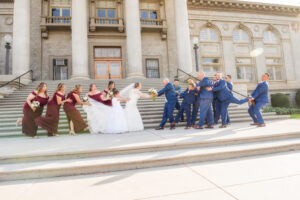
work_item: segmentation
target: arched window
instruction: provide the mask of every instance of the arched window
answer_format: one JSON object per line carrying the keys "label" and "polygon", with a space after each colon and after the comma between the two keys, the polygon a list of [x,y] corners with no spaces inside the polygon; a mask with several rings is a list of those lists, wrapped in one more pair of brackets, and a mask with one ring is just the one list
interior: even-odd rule
{"label": "arched window", "polygon": [[250,52],[252,48],[249,35],[248,34],[245,30],[241,29],[235,29],[233,33],[233,38],[235,54],[236,75],[236,76],[238,80],[247,81],[253,81],[254,79],[254,64],[253,60],[250,56]]}
{"label": "arched window", "polygon": [[279,42],[279,41],[275,34],[271,31],[267,31],[265,32],[264,33],[264,43],[270,43],[275,44]]}
{"label": "arched window", "polygon": [[269,30],[265,31],[263,37],[265,53],[266,68],[268,73],[270,74],[270,80],[283,80],[283,63],[281,55],[281,47],[279,38],[273,31]]}
{"label": "arched window", "polygon": [[219,39],[219,35],[217,33],[214,29],[209,27],[206,27],[200,30],[200,49],[201,53],[200,62],[202,69],[207,75],[207,76],[211,77],[217,72],[221,71],[222,63],[222,55],[221,57],[222,51],[222,46]]}
{"label": "arched window", "polygon": [[209,41],[213,42],[217,42],[218,40],[218,38],[216,33],[213,29],[209,28],[205,28],[201,30],[200,35],[200,41],[204,41],[209,42]]}
{"label": "arched window", "polygon": [[244,30],[238,29],[239,30],[235,30],[233,34],[233,41],[236,42],[241,42],[248,43],[249,41],[249,37],[248,35]]}

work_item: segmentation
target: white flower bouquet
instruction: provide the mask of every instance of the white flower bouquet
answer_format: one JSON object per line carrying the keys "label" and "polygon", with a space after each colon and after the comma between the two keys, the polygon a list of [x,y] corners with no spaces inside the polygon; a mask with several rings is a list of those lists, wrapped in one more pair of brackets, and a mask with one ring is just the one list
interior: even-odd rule
{"label": "white flower bouquet", "polygon": [[34,101],[31,103],[31,107],[36,108],[38,108],[40,106],[40,102],[38,101]]}
{"label": "white flower bouquet", "polygon": [[158,93],[156,89],[152,88],[148,90],[149,95],[153,95],[152,99],[154,102]]}
{"label": "white flower bouquet", "polygon": [[87,96],[84,96],[82,100],[84,102],[88,102],[89,100]]}
{"label": "white flower bouquet", "polygon": [[113,98],[114,97],[113,92],[114,91],[109,90],[108,93],[109,98]]}

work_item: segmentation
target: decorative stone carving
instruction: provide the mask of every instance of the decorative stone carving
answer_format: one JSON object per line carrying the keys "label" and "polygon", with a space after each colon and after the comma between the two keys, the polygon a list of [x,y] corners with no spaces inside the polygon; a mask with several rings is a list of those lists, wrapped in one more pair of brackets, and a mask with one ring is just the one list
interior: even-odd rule
{"label": "decorative stone carving", "polygon": [[282,33],[287,33],[288,32],[288,28],[284,26],[281,28]]}
{"label": "decorative stone carving", "polygon": [[257,32],[259,32],[260,28],[259,25],[255,25],[254,27],[254,31]]}
{"label": "decorative stone carving", "polygon": [[292,29],[294,32],[298,32],[299,28],[299,23],[297,22],[293,22],[291,25]]}
{"label": "decorative stone carving", "polygon": [[229,26],[227,23],[225,25],[224,23],[222,27],[224,31],[228,31],[229,30]]}
{"label": "decorative stone carving", "polygon": [[9,17],[5,18],[5,24],[8,25],[12,25],[13,23],[13,18]]}

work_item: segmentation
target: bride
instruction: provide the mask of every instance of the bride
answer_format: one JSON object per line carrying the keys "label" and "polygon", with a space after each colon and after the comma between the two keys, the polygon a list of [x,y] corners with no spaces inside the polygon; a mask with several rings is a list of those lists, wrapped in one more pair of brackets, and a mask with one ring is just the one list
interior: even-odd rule
{"label": "bride", "polygon": [[143,98],[152,98],[152,96],[147,94],[145,94],[140,91],[142,87],[141,83],[135,83],[130,85],[125,88],[120,92],[120,96],[124,98],[128,98],[130,99],[126,104],[125,110],[125,114],[127,121],[129,132],[139,131],[144,130],[144,127],[142,119],[138,109],[137,106],[138,99]]}

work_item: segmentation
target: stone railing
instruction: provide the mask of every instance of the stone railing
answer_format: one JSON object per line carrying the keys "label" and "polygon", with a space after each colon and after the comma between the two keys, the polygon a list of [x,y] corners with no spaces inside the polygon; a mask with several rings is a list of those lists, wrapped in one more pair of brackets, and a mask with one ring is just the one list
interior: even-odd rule
{"label": "stone railing", "polygon": [[161,27],[163,26],[163,21],[165,20],[157,19],[141,19],[141,25],[142,27],[145,26]]}
{"label": "stone railing", "polygon": [[106,28],[117,28],[119,32],[123,32],[124,31],[124,27],[123,18],[101,18],[97,17],[95,18],[90,18],[90,31],[96,31],[97,27]]}
{"label": "stone railing", "polygon": [[42,23],[43,23],[47,25],[71,25],[71,19],[70,15],[69,17],[62,17],[58,16],[60,17],[54,16],[46,16],[48,17],[43,17],[42,19]]}

